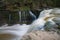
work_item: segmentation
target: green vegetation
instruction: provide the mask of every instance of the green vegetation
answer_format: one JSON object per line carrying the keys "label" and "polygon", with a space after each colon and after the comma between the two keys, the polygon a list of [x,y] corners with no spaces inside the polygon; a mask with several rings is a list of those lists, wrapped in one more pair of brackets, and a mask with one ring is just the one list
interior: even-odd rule
{"label": "green vegetation", "polygon": [[[31,9],[35,10],[38,9],[48,7],[60,7],[60,3],[59,5],[60,0],[0,0],[0,10],[1,8],[1,7],[11,11],[14,10],[21,10],[23,8],[24,11],[26,8],[26,10]],[[21,9],[21,7],[22,7],[22,8]],[[28,8],[29,9],[27,9],[27,8]]]}

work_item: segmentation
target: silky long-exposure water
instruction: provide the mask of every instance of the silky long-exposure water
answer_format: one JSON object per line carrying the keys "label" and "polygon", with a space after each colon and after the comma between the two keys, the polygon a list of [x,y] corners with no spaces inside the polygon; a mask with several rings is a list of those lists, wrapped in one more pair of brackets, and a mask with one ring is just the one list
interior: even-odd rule
{"label": "silky long-exposure water", "polygon": [[[20,25],[20,24],[17,24],[12,26],[7,26],[7,27],[0,27],[0,34],[1,34],[0,36],[0,38],[2,40],[4,39],[4,40],[20,40],[21,37],[25,34],[27,33],[28,30],[30,25],[26,25],[26,24]],[[6,37],[4,36],[4,34],[7,34],[7,35],[9,34],[9,35],[13,35],[13,37],[11,36],[13,38],[9,38],[10,36]],[[3,36],[1,36],[3,34]],[[3,37],[3,38],[2,38]],[[4,38],[5,37],[5,38]]]}
{"label": "silky long-exposure water", "polygon": [[51,23],[55,23],[51,20],[53,19],[53,15],[50,15],[50,14],[52,10],[53,9],[48,9],[50,10],[43,10],[40,14],[37,20],[33,21],[34,22],[30,25],[35,29],[32,30],[44,30],[44,26],[47,21],[51,21]]}
{"label": "silky long-exposure water", "polygon": [[[32,21],[36,20],[36,18],[37,20],[36,15],[33,15],[35,14],[30,11],[19,11],[19,20],[20,24],[28,24],[26,23],[30,24],[31,24]],[[29,22],[30,22],[30,23],[29,23]]]}
{"label": "silky long-exposure water", "polygon": [[[3,40],[20,40],[24,34],[25,35],[28,31],[37,30],[44,30],[44,26],[47,21],[49,21],[53,23],[53,24],[55,23],[51,20],[55,17],[51,17],[54,15],[50,15],[50,12],[53,10],[50,9],[48,10],[44,10],[41,12],[39,18],[38,16],[38,20],[37,18],[36,20],[31,23],[33,24],[28,25],[24,24],[20,25],[21,24],[17,24],[10,26],[7,25],[9,24],[4,25],[0,27],[0,39]],[[36,18],[35,15],[34,17]],[[20,14],[19,16],[21,16]],[[20,12],[19,11],[19,13],[20,13]],[[20,19],[20,21],[21,21],[21,20]]]}

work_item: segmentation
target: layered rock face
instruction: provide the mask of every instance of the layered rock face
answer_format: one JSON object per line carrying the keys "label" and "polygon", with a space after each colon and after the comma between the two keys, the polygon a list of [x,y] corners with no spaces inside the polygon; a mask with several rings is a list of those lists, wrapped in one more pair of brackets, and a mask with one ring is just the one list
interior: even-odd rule
{"label": "layered rock face", "polygon": [[20,40],[60,40],[60,34],[59,36],[56,32],[52,32],[42,31],[33,31],[33,32],[26,34],[28,35],[22,36],[24,37]]}

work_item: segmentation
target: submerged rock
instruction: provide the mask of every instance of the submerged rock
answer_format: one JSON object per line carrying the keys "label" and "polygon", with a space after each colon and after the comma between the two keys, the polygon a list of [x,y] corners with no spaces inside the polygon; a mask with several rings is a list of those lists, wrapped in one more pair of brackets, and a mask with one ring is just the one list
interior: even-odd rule
{"label": "submerged rock", "polygon": [[33,31],[33,32],[26,34],[28,35],[22,36],[24,37],[20,40],[60,40],[60,34],[59,36],[56,32],[52,32],[42,31]]}

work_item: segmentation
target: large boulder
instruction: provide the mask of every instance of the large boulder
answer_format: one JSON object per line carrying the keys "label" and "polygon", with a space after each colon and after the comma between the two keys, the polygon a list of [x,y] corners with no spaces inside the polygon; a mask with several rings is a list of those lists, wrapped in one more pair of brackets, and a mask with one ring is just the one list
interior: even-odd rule
{"label": "large boulder", "polygon": [[33,32],[26,34],[28,35],[22,36],[24,37],[20,40],[60,40],[60,34],[59,36],[56,32],[52,32],[42,31],[33,31]]}

